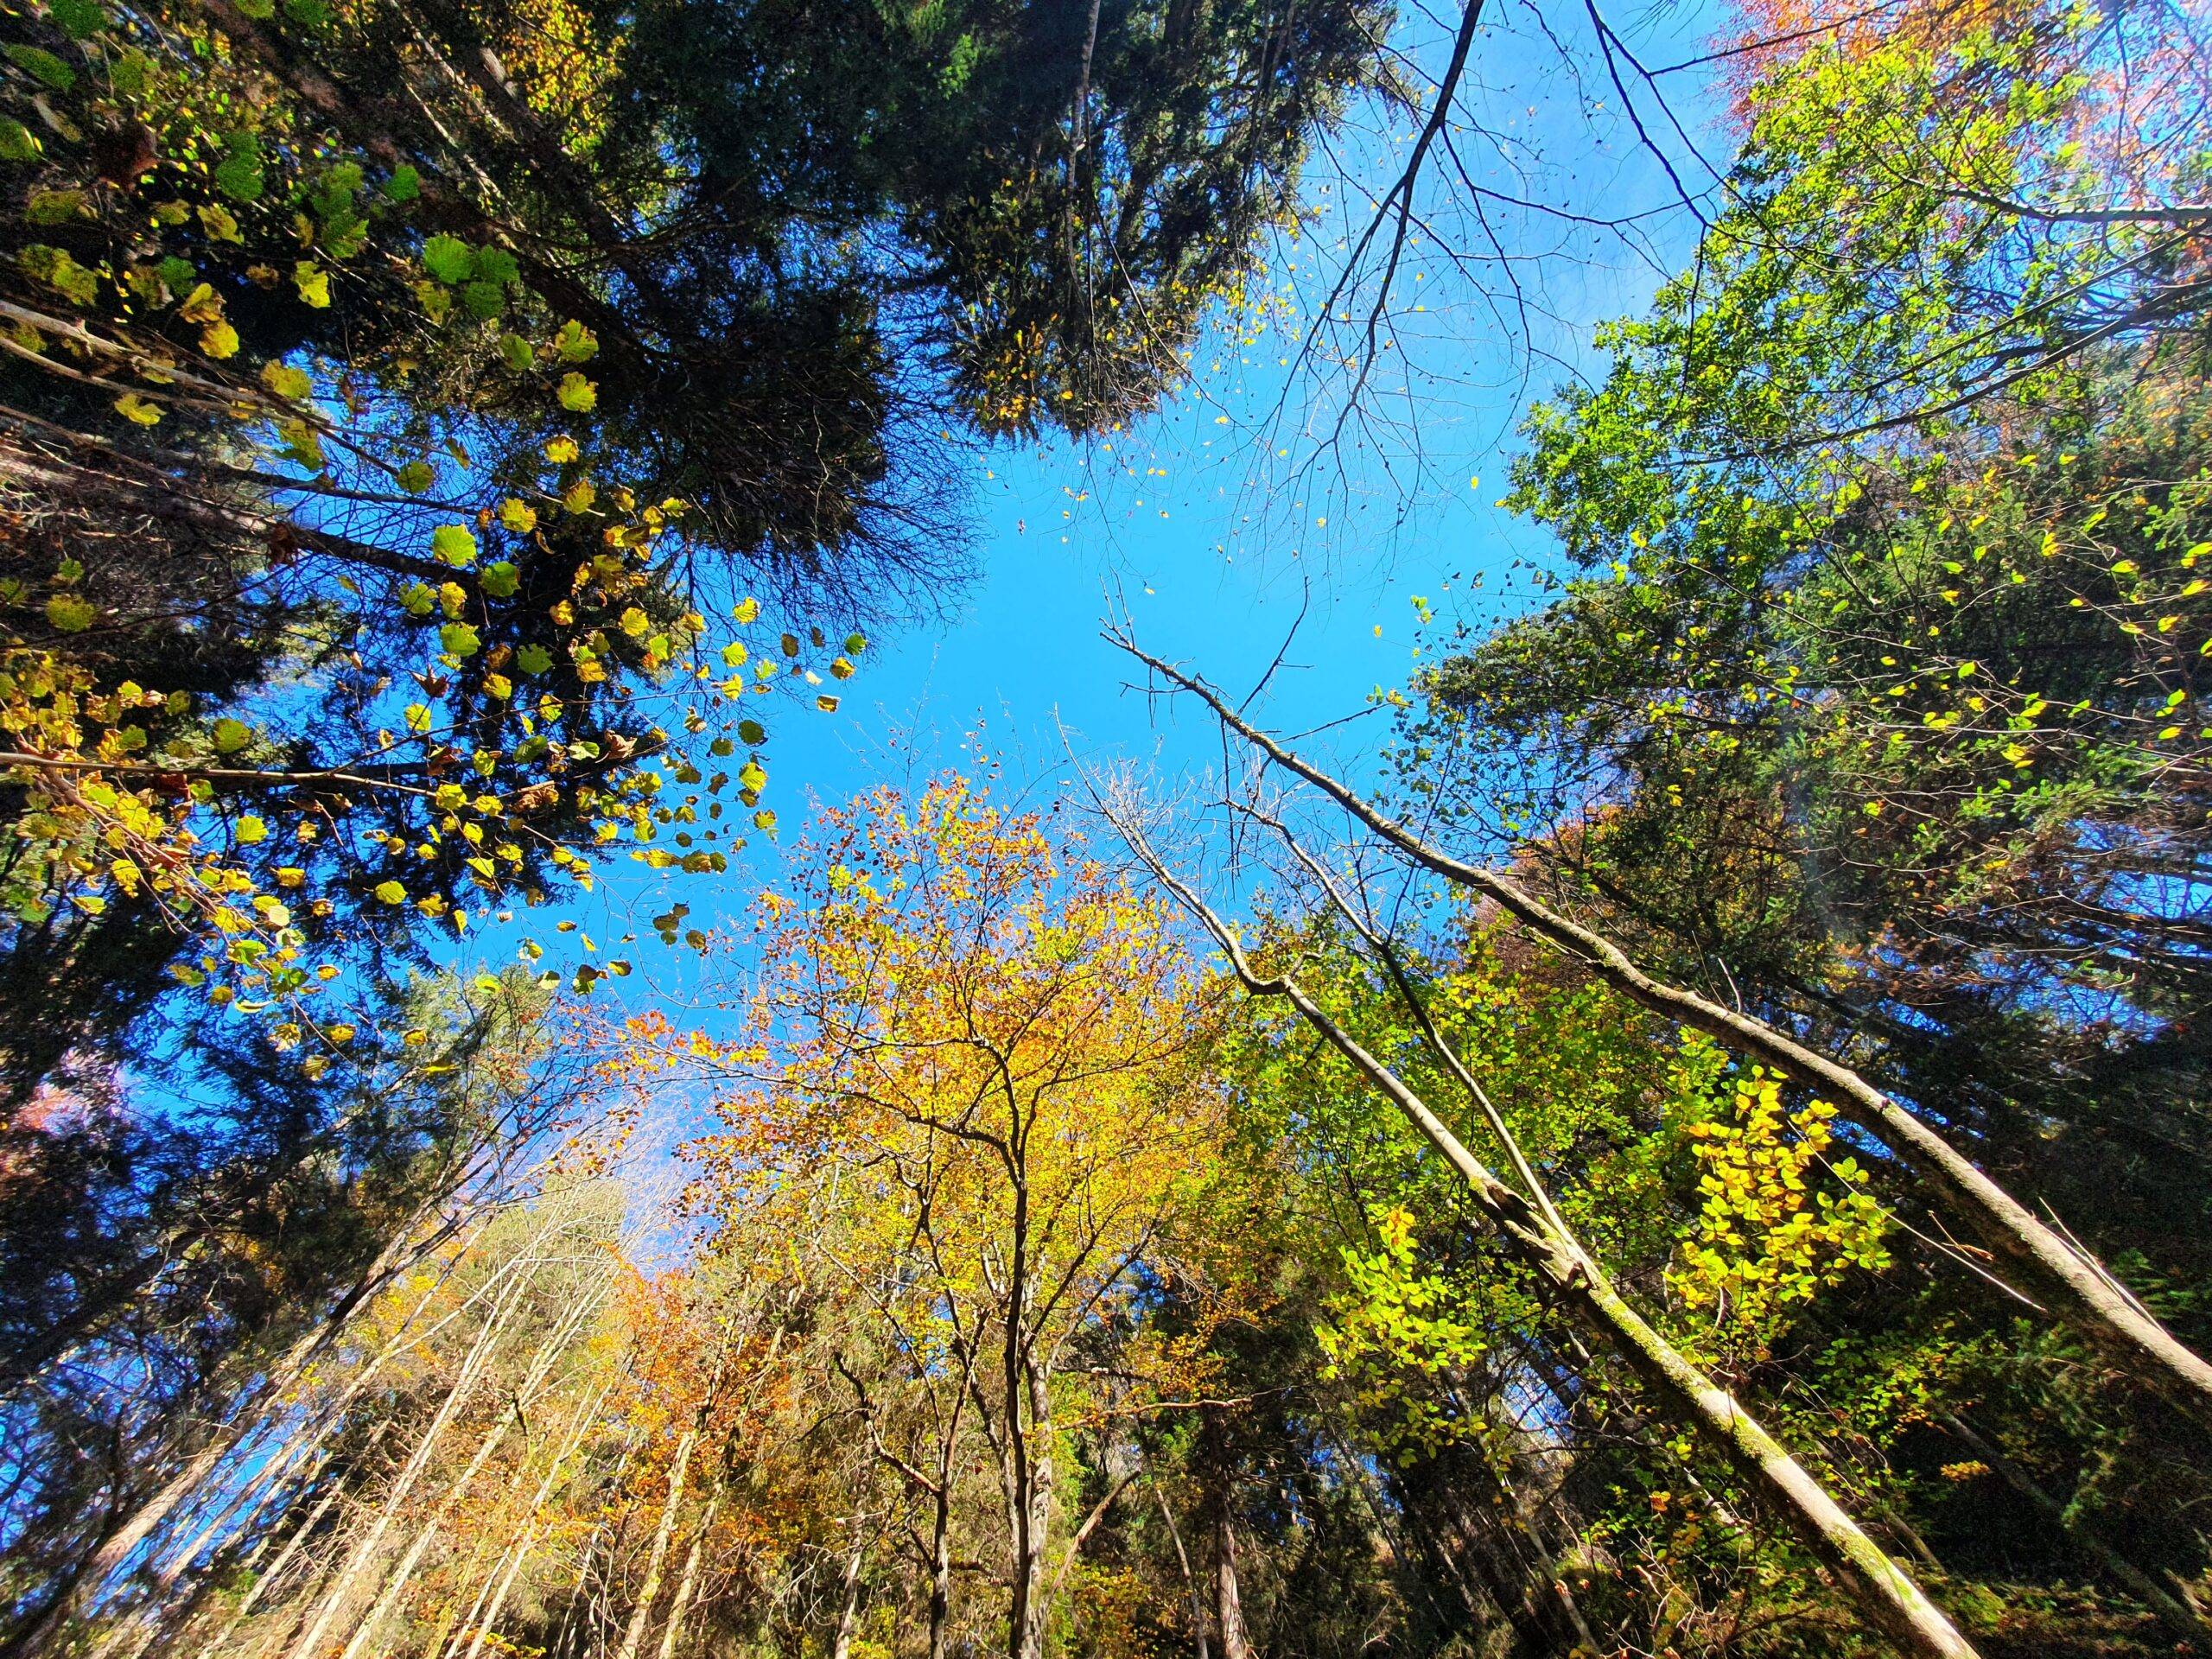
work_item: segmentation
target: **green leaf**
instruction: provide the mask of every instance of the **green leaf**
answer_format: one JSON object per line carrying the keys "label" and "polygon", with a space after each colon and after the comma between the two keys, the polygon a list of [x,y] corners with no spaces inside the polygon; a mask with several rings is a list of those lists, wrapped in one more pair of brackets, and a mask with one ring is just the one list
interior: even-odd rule
{"label": "green leaf", "polygon": [[236,826],[235,839],[242,844],[256,844],[266,840],[269,833],[264,821],[257,816],[249,814],[242,817]]}
{"label": "green leaf", "polygon": [[443,625],[440,630],[441,644],[446,651],[458,657],[467,657],[474,654],[480,647],[480,642],[476,628],[466,623],[454,622]]}
{"label": "green leaf", "polygon": [[245,747],[251,740],[252,733],[245,723],[232,717],[224,717],[214,723],[211,734],[214,747],[219,754],[232,754]]}
{"label": "green leaf", "polygon": [[475,267],[475,255],[466,243],[450,235],[440,234],[428,238],[423,245],[423,257],[425,266],[435,278],[448,285],[457,285],[468,280]]}
{"label": "green leaf", "polygon": [[484,280],[468,282],[462,289],[461,296],[465,308],[474,316],[487,320],[499,315],[505,308],[505,290],[499,283]]}
{"label": "green leaf", "polygon": [[69,594],[54,594],[48,601],[45,609],[48,620],[57,631],[68,633],[82,632],[92,626],[98,618],[97,610],[92,604],[79,596]]}
{"label": "green leaf", "polygon": [[518,266],[515,257],[507,250],[495,246],[486,246],[474,252],[474,274],[480,280],[504,286],[519,280]]}
{"label": "green leaf", "polygon": [[502,560],[489,564],[481,573],[480,582],[485,592],[493,597],[505,598],[512,596],[518,588],[518,570],[512,562]]}
{"label": "green leaf", "polygon": [[440,561],[455,568],[465,569],[474,563],[478,553],[478,540],[470,530],[461,524],[448,524],[437,527],[431,536],[432,555]]}
{"label": "green leaf", "polygon": [[409,202],[418,199],[420,194],[420,175],[411,164],[401,164],[381,186],[382,194],[393,202]]}
{"label": "green leaf", "polygon": [[569,320],[556,334],[554,343],[558,354],[566,362],[580,364],[591,359],[598,351],[598,342],[594,334],[577,321]]}
{"label": "green leaf", "polygon": [[740,740],[749,746],[757,746],[766,741],[766,734],[764,726],[757,721],[749,718],[740,721],[738,728]]}
{"label": "green leaf", "polygon": [[519,647],[516,658],[517,664],[524,673],[535,676],[545,674],[550,671],[553,662],[550,653],[542,645],[530,644]]}
{"label": "green leaf", "polygon": [[225,140],[227,157],[215,168],[213,177],[219,191],[234,200],[249,202],[258,199],[264,191],[264,176],[258,140],[253,133],[236,133]]}
{"label": "green leaf", "polygon": [[313,386],[310,378],[303,369],[271,362],[263,368],[261,378],[265,387],[277,396],[296,402],[306,399]]}
{"label": "green leaf", "polygon": [[415,494],[422,494],[430,490],[435,481],[434,469],[427,461],[418,459],[404,464],[397,473],[397,481],[403,491]]}
{"label": "green leaf", "polygon": [[500,352],[508,366],[518,372],[526,372],[533,366],[536,356],[530,342],[519,334],[508,332],[500,340]]}
{"label": "green leaf", "polygon": [[329,274],[313,261],[302,260],[295,265],[294,281],[302,301],[313,308],[327,308],[331,303],[329,290]]}
{"label": "green leaf", "polygon": [[596,385],[579,372],[572,371],[564,375],[558,389],[557,397],[562,407],[573,412],[588,412],[596,406]]}

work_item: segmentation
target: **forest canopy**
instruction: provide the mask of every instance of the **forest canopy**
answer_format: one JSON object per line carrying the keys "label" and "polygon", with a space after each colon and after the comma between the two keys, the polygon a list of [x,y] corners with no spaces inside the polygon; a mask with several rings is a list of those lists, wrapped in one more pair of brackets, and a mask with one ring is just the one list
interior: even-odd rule
{"label": "forest canopy", "polygon": [[[1741,1659],[2212,1654],[2212,56],[2189,8],[1746,0],[1696,22],[1322,1],[20,0],[0,60],[0,1659]],[[1056,757],[899,734],[864,786],[809,794],[817,756],[874,739],[850,703],[902,649],[979,650],[967,598],[1001,561],[974,477],[1068,462],[1156,488],[1205,450],[1243,470],[1205,526],[1340,492],[1420,524],[1478,357],[1423,375],[1421,347],[1538,314],[1586,275],[1611,312],[1505,340],[1527,399],[1497,398],[1518,563],[1488,543],[1394,684],[1313,721],[1287,679],[1337,673],[1330,610],[1399,554],[1357,518],[1332,569],[1286,547],[1298,621],[1244,671],[1228,618],[1195,656],[1130,600],[1141,547],[1085,548],[1071,482],[1057,554],[1110,577],[1102,650],[1145,713],[1202,733],[1200,758],[1052,730]],[[1626,290],[1573,237],[1629,247],[1654,274]],[[1532,53],[1567,113],[1509,102]],[[1040,637],[1053,695],[1096,658]],[[1358,472],[1394,419],[1407,454]]]}

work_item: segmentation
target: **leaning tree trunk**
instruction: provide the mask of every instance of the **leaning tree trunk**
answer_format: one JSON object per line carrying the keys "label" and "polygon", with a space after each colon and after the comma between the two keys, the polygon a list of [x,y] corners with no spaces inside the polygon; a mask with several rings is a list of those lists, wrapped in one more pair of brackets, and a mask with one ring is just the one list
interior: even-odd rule
{"label": "leaning tree trunk", "polygon": [[675,1659],[683,1621],[695,1595],[709,1536],[719,1510],[721,1495],[719,1489],[708,1504],[690,1548],[671,1605],[658,1652],[658,1659]]}
{"label": "leaning tree trunk", "polygon": [[1181,1535],[1164,1496],[1154,1483],[1154,1489],[1156,1503],[1173,1547],[1185,1585],[1192,1624],[1196,1659],[1210,1659],[1208,1622],[1203,1597]]}
{"label": "leaning tree trunk", "polygon": [[2183,1643],[2212,1652],[2212,1629],[2178,1598],[2163,1588],[2150,1574],[2118,1553],[2072,1516],[2066,1506],[2043,1489],[2029,1474],[1955,1414],[1946,1413],[1941,1421],[1964,1446],[2031,1504],[2079,1550],[2089,1562],[2149,1608]]}
{"label": "leaning tree trunk", "polygon": [[20,1653],[36,1656],[48,1645],[86,1597],[95,1593],[202,1484],[259,1419],[262,1402],[282,1398],[319,1354],[342,1332],[356,1310],[401,1268],[412,1228],[397,1234],[329,1311],[299,1337],[264,1373],[249,1397],[160,1489],[137,1505],[105,1535],[75,1580],[71,1592],[54,1602],[19,1644]]}
{"label": "leaning tree trunk", "polygon": [[1930,1659],[1974,1659],[1975,1650],[1948,1618],[1749,1412],[1649,1325],[1620,1295],[1595,1260],[1548,1216],[1482,1164],[1406,1084],[1352,1038],[1292,979],[1256,973],[1233,931],[1163,863],[1134,824],[1123,823],[1121,831],[1165,886],[1205,925],[1250,992],[1288,1000],[1306,1020],[1390,1100],[1462,1178],[1476,1206],[1491,1222],[1507,1250],[1534,1273],[1558,1302],[1598,1332],[1674,1415],[1694,1428],[1788,1520],[1815,1559],[1834,1576],[1868,1617],[1907,1650]]}
{"label": "leaning tree trunk", "polygon": [[635,1600],[619,1652],[619,1659],[638,1659],[663,1574],[694,1449],[709,1419],[720,1387],[730,1345],[727,1332],[720,1345],[704,1397],[679,1441],[671,1475],[668,1493],[651,1552],[645,1580]]}
{"label": "leaning tree trunk", "polygon": [[602,1387],[579,1407],[574,1425],[565,1444],[557,1448],[554,1459],[532,1496],[523,1534],[500,1564],[488,1601],[472,1616],[473,1628],[464,1659],[480,1659],[488,1633],[495,1629],[514,1583],[534,1548],[540,1528],[538,1513],[556,1489],[569,1458],[582,1446],[597,1422],[609,1387]]}
{"label": "leaning tree trunk", "polygon": [[619,1659],[637,1659],[642,1647],[652,1610],[657,1597],[688,1475],[688,1468],[700,1430],[696,1424],[687,1429],[680,1439],[671,1471],[667,1495],[649,1557],[645,1575],[634,1603],[619,1651]]}
{"label": "leaning tree trunk", "polygon": [[397,1604],[422,1558],[456,1505],[476,1491],[476,1481],[517,1421],[521,1421],[526,1405],[534,1402],[540,1386],[574,1341],[576,1332],[601,1304],[599,1295],[581,1297],[543,1341],[510,1399],[511,1408],[502,1408],[491,1430],[483,1436],[475,1452],[416,1534],[416,1537],[344,1649],[342,1659],[360,1659],[379,1626]]}
{"label": "leaning tree trunk", "polygon": [[2181,1343],[2084,1251],[2037,1217],[1903,1104],[1852,1070],[1803,1046],[1764,1022],[1646,975],[1613,942],[1548,908],[1503,875],[1445,854],[1245,720],[1209,685],[1121,639],[1118,643],[1165,677],[1205,701],[1221,721],[1278,765],[1315,786],[1367,828],[1416,864],[1446,880],[1480,893],[1624,995],[1661,1016],[1700,1031],[1732,1050],[1754,1057],[1822,1095],[1862,1128],[1884,1140],[1904,1163],[1955,1206],[1988,1244],[2023,1268],[2047,1294],[2056,1313],[2127,1373],[2149,1383],[2201,1423],[2212,1427],[2212,1364]]}
{"label": "leaning tree trunk", "polygon": [[518,1274],[480,1328],[448,1393],[388,1491],[374,1520],[355,1544],[318,1605],[309,1624],[288,1650],[288,1659],[315,1659],[340,1611],[373,1560],[404,1501],[429,1464],[436,1446],[456,1412],[469,1395],[528,1285],[530,1275]]}

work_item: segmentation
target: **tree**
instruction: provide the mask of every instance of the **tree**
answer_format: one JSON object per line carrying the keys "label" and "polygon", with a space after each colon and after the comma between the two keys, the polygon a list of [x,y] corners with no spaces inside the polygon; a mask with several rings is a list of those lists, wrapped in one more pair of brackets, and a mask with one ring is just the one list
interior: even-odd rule
{"label": "tree", "polygon": [[[2200,1139],[2186,1100],[2199,1063],[2189,1018],[2201,978],[2197,772],[2203,405],[2187,283],[2160,289],[2171,303],[2086,340],[2011,352],[2036,374],[1993,388],[1960,366],[2009,336],[1989,308],[2039,292],[2104,295],[2114,235],[2169,238],[2183,261],[2196,220],[2039,215],[1971,180],[2035,175],[2034,190],[2120,187],[2052,135],[2126,124],[2073,67],[2079,24],[2040,29],[1997,19],[1935,49],[1912,36],[1811,54],[1762,82],[1751,149],[1696,269],[1662,292],[1650,316],[1616,327],[1606,381],[1538,412],[1514,499],[1560,535],[1574,571],[1549,603],[1459,649],[1425,679],[1430,715],[1409,732],[1408,766],[1449,775],[1440,790],[1409,779],[1407,798],[1472,828],[1496,811],[1529,877],[1716,1001],[1747,1005],[1863,1062],[1950,1124],[1999,1183],[2047,1196],[2113,1261],[2144,1251],[2171,1271],[2195,1257],[2196,1200],[2164,1192],[2139,1147]],[[2187,1298],[2158,1306],[2200,1347],[2205,1329]],[[2109,1201],[2116,1183],[2140,1197],[2147,1227]],[[1953,146],[1948,173],[1926,165],[1930,131]]]}
{"label": "tree", "polygon": [[[1192,1063],[1204,1008],[1160,901],[1141,896],[1036,815],[1008,815],[969,784],[947,780],[907,801],[886,790],[830,815],[783,892],[763,899],[765,973],[747,1045],[728,1052],[761,1087],[721,1109],[730,1128],[712,1154],[731,1205],[787,1182],[833,1183],[868,1208],[845,1267],[907,1365],[902,1385],[925,1392],[942,1429],[934,1469],[917,1466],[881,1440],[878,1402],[859,1376],[849,1374],[881,1458],[944,1509],[955,1436],[964,1427],[982,1440],[998,1471],[1005,1511],[1007,1651],[1018,1659],[1042,1653],[1052,1586],[1063,1449],[1076,1376],[1106,1334],[1134,1319],[1147,1281],[1185,1223],[1219,1124],[1219,1103]],[[931,1548],[942,1600],[943,1518]],[[941,1648],[942,1615],[932,1606],[932,1650]]]}
{"label": "tree", "polygon": [[[79,1600],[114,1587],[128,1600],[132,1580],[192,1535],[256,1444],[290,1420],[294,1390],[379,1296],[522,1188],[529,1168],[597,1106],[597,1089],[560,1010],[520,972],[467,988],[448,979],[418,984],[392,1014],[399,1038],[353,1090],[321,1103],[326,1109],[178,1130],[137,1112],[124,1093],[99,1116],[86,1106],[56,1109],[37,1129],[19,1128],[3,1187],[12,1294],[39,1322],[13,1329],[0,1425],[20,1470],[4,1522],[32,1599],[29,1628],[49,1632]],[[95,1427],[111,1451],[97,1460],[71,1454],[70,1443]]]}

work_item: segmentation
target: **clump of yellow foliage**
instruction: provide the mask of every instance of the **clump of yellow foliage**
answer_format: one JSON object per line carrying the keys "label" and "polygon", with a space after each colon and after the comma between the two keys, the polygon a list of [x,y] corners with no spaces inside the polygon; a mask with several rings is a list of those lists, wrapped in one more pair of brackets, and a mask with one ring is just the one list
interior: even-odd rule
{"label": "clump of yellow foliage", "polygon": [[1695,1122],[1686,1128],[1701,1170],[1702,1210],[1667,1282],[1683,1308],[1708,1315],[1705,1341],[1719,1347],[1756,1352],[1771,1343],[1788,1325],[1793,1306],[1842,1281],[1855,1267],[1878,1271],[1891,1262],[1885,1241],[1890,1217],[1868,1190],[1870,1173],[1848,1155],[1833,1159],[1834,1106],[1817,1098],[1793,1113],[1783,1103],[1781,1079],[1757,1068],[1734,1084],[1732,1121]]}

